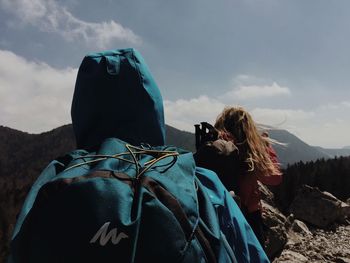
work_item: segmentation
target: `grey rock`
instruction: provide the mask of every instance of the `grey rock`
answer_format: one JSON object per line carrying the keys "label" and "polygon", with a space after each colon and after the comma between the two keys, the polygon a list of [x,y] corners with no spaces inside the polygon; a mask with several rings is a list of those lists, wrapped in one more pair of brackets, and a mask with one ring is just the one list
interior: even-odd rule
{"label": "grey rock", "polygon": [[282,250],[287,242],[287,231],[285,227],[286,218],[278,209],[273,207],[263,200],[262,203],[264,224],[267,226],[267,230],[265,234],[266,236],[266,243],[265,250],[267,254],[272,259],[276,254]]}
{"label": "grey rock", "polygon": [[[273,194],[265,187],[262,204],[264,224],[269,228],[266,232],[267,240],[265,250],[270,259],[275,263],[324,262],[329,262],[350,263],[350,227],[349,204],[342,202],[332,195],[326,192],[322,192],[315,188],[304,186],[301,190],[295,201],[288,217],[284,216],[276,207],[274,201]],[[342,224],[338,224],[341,218],[347,218]],[[319,217],[325,216],[327,224]],[[318,219],[322,223],[317,223]]]}
{"label": "grey rock", "polygon": [[349,197],[346,201],[347,204],[350,205],[350,199]]}
{"label": "grey rock", "polygon": [[294,222],[292,224],[291,229],[295,232],[302,234],[303,236],[307,235],[311,235],[312,237],[312,234],[306,225],[306,224],[299,220],[294,220]]}
{"label": "grey rock", "polygon": [[279,258],[276,259],[272,262],[275,263],[298,263],[309,262],[308,258],[307,258],[301,254],[290,250],[287,250],[283,251]]}
{"label": "grey rock", "polygon": [[265,251],[268,257],[270,258],[274,258],[279,252],[283,250],[284,247],[288,240],[285,227],[283,226],[277,226],[273,227],[270,227],[267,232],[266,239]]}
{"label": "grey rock", "polygon": [[275,207],[276,206],[275,203],[274,194],[267,188],[268,187],[262,184],[262,183],[258,181],[259,191],[260,191],[261,199],[263,200],[270,205]]}
{"label": "grey rock", "polygon": [[287,234],[287,242],[284,248],[285,249],[291,249],[292,247],[296,247],[302,244],[304,240],[303,240],[302,236],[297,233],[293,231],[289,230]]}
{"label": "grey rock", "polygon": [[341,211],[340,214],[341,212],[341,217],[343,217],[345,219],[350,217],[350,205],[344,202],[341,202],[340,207]]}
{"label": "grey rock", "polygon": [[263,200],[262,200],[261,204],[262,204],[263,215],[264,223],[268,226],[270,227],[282,225],[284,226],[285,224],[287,219],[286,218],[277,208],[272,206]]}
{"label": "grey rock", "polygon": [[339,257],[335,259],[335,262],[338,263],[350,263],[350,259],[348,258]]}
{"label": "grey rock", "polygon": [[311,187],[304,184],[296,196],[290,207],[290,211],[294,214],[295,218],[299,219],[306,222],[319,227],[326,227],[331,224],[339,220],[342,220],[348,212],[348,205],[344,203],[329,193],[327,192],[322,192],[317,188]]}

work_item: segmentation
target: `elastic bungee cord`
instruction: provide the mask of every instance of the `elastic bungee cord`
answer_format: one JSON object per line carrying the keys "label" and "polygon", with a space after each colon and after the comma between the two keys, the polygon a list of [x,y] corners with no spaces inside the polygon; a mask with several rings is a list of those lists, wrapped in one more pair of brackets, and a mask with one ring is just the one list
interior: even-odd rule
{"label": "elastic bungee cord", "polygon": [[[173,159],[171,163],[173,162],[175,163],[179,154],[178,152],[174,151],[163,151],[147,149],[141,148],[127,144],[125,146],[129,152],[124,152],[112,155],[106,155],[100,154],[92,155],[88,155],[80,157],[73,159],[76,160],[90,158],[98,158],[93,160],[87,161],[67,167],[64,171],[66,171],[88,164],[96,163],[105,160],[112,158],[112,159],[116,159],[130,163],[134,164],[136,168],[136,179],[139,179],[142,175],[153,167],[157,163],[162,160],[166,158],[172,157]],[[142,154],[151,156],[155,158],[146,162],[143,167],[145,169],[140,170],[142,167],[137,158]],[[132,160],[127,159],[122,156],[131,156]]]}

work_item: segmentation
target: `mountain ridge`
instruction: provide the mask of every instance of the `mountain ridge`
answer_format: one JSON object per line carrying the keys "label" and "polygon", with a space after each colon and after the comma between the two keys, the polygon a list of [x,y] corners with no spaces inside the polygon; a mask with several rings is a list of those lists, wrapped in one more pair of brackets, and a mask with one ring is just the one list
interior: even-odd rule
{"label": "mountain ridge", "polygon": [[[6,164],[16,162],[16,160],[20,160],[25,163],[29,161],[33,161],[32,155],[35,151],[37,155],[35,159],[40,162],[44,161],[48,162],[57,157],[76,148],[75,139],[72,124],[67,124],[49,131],[37,134],[33,134],[4,126],[0,126],[0,147],[2,155],[0,159],[0,176],[3,174]],[[350,148],[345,147],[337,149],[330,149],[317,146],[313,146],[309,145],[293,134],[283,129],[270,129],[268,130],[271,138],[281,143],[272,145],[276,151],[280,161],[283,167],[301,161],[305,162],[320,159],[327,159],[342,156],[350,156]],[[195,150],[195,137],[194,133],[183,131],[171,126],[166,125],[166,144],[176,146],[194,152]],[[38,166],[38,172],[43,168]]]}
{"label": "mountain ridge", "polygon": [[325,148],[318,146],[313,146],[316,148],[320,151],[330,156],[330,158],[333,158],[337,156],[337,157],[342,156],[349,156],[350,154],[350,148],[346,147],[338,148]]}

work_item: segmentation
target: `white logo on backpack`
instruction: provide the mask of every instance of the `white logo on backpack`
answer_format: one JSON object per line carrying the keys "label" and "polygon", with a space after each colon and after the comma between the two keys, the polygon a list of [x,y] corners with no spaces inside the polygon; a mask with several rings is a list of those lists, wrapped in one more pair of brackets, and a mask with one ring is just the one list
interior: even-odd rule
{"label": "white logo on backpack", "polygon": [[110,222],[106,222],[97,232],[94,236],[90,241],[90,243],[94,243],[100,238],[99,242],[101,246],[102,246],[106,245],[109,240],[115,245],[116,245],[123,239],[129,237],[124,232],[120,232],[118,235],[118,231],[117,228],[114,228],[109,231],[109,233],[107,233]]}

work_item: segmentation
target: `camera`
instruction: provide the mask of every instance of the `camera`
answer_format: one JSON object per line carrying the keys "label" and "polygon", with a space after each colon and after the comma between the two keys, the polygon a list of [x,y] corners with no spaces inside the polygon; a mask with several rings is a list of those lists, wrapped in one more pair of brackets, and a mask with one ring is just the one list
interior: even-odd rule
{"label": "camera", "polygon": [[219,134],[215,127],[210,124],[207,122],[202,122],[199,124],[194,124],[195,128],[196,146],[197,151],[200,147],[208,142],[217,140]]}

